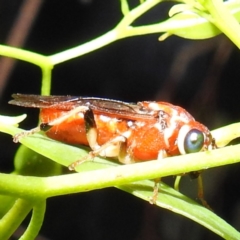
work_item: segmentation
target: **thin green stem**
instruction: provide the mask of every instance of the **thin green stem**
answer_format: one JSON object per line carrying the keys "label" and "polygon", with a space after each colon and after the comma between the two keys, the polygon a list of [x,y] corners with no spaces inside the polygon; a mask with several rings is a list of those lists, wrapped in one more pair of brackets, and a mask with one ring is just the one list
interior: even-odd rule
{"label": "thin green stem", "polygon": [[120,35],[121,33],[122,37],[123,37],[127,36],[125,34],[125,30],[128,28],[131,28],[131,26],[130,26],[137,18],[141,16],[149,10],[161,2],[163,1],[161,0],[148,0],[146,1],[130,11],[129,13],[124,16],[124,17],[116,27],[116,30],[117,28]]}
{"label": "thin green stem", "polygon": [[42,78],[41,91],[41,95],[50,95],[51,87],[51,79],[52,65],[48,66],[47,66],[43,68],[42,69]]}
{"label": "thin green stem", "polygon": [[17,59],[29,62],[36,65],[43,67],[47,67],[52,66],[51,60],[50,62],[48,58],[48,57],[41,54],[39,54],[25,50],[12,47],[3,45],[0,45],[0,55]]}
{"label": "thin green stem", "polygon": [[10,57],[29,62],[33,64],[38,65],[42,70],[42,77],[41,90],[41,94],[45,95],[49,95],[50,94],[51,84],[51,73],[53,66],[53,65],[50,60],[49,57],[39,54],[25,50],[7,46],[1,45],[0,46],[0,55],[7,56],[5,57]]}
{"label": "thin green stem", "polygon": [[[126,14],[124,17],[116,27],[116,28],[97,38],[84,44],[50,56],[48,57],[39,54],[33,53],[28,51],[6,46],[0,45],[0,54],[6,56],[15,58],[30,62],[37,65],[42,67],[43,71],[43,77],[47,77],[44,75],[47,74],[50,69],[52,69],[52,66],[66,61],[83,55],[91,52],[102,47],[122,38],[130,36],[128,33],[127,29],[132,27],[128,26],[140,16],[156,5],[162,1],[160,0],[147,0]],[[42,93],[48,93],[49,86],[44,86],[49,84],[43,79]]]}
{"label": "thin green stem", "polygon": [[101,36],[93,40],[81,45],[67,50],[53,55],[49,56],[49,58],[53,65],[58,64],[77,57],[84,55],[109,44],[115,41],[125,37],[129,37],[128,28],[132,29],[131,28],[130,24],[134,22],[137,18],[145,13],[150,9],[162,1],[160,0],[148,0],[146,1],[127,13],[117,26],[112,30]]}
{"label": "thin green stem", "polygon": [[179,187],[180,181],[182,177],[183,176],[178,175],[180,176],[176,176],[176,178],[174,182],[174,189],[178,191],[179,191]]}
{"label": "thin green stem", "polygon": [[49,60],[53,63],[51,64],[55,65],[69,60],[83,55],[89,53],[93,51],[109,44],[117,40],[118,39],[117,34],[118,34],[116,30],[114,29],[105,34],[93,40],[78,46],[59,53],[49,56]]}
{"label": "thin green stem", "polygon": [[128,14],[130,10],[129,8],[128,1],[126,0],[120,0],[121,4],[121,10],[123,14],[124,15]]}
{"label": "thin green stem", "polygon": [[[0,54],[5,56],[12,57],[26,61],[27,61],[42,67],[43,71],[43,80],[42,93],[48,96],[50,87],[49,86],[50,81],[45,81],[44,78],[49,78],[51,72],[52,66],[83,55],[91,52],[122,38],[133,36],[155,33],[171,31],[171,27],[176,28],[178,26],[172,26],[163,22],[158,24],[154,24],[146,26],[132,27],[131,25],[136,19],[161,2],[163,0],[147,0],[135,8],[130,11],[126,10],[126,5],[125,1],[121,1],[124,8],[124,17],[114,29],[99,37],[93,40],[81,45],[56,54],[54,54],[48,57],[28,51],[6,46],[0,45]],[[219,28],[238,46],[240,46],[240,28],[238,23],[221,1],[222,0],[207,1],[202,0],[202,4],[206,7],[212,16],[210,20]],[[202,16],[206,18],[206,13]]]}
{"label": "thin green stem", "polygon": [[151,34],[165,32],[172,29],[169,29],[169,24],[165,24],[163,21],[163,23],[151,24],[151,25],[135,27],[131,27],[126,29],[124,33],[125,35],[125,36],[129,37],[141,35]]}
{"label": "thin green stem", "polygon": [[46,207],[46,200],[42,200],[42,201],[35,202],[34,204],[32,216],[30,223],[27,229],[20,239],[18,240],[30,240],[35,239],[39,232],[41,228],[44,218]]}
{"label": "thin green stem", "polygon": [[10,237],[18,227],[25,218],[32,208],[32,203],[22,199],[18,199],[15,203],[13,207],[9,210],[7,214],[4,215],[0,222],[0,239],[3,240],[8,240]]}

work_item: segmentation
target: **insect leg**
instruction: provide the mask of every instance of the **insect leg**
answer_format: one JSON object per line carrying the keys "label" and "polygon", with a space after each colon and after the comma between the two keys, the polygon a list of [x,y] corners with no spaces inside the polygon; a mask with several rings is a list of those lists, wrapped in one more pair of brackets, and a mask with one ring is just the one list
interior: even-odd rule
{"label": "insect leg", "polygon": [[[93,159],[95,156],[108,157],[114,157],[118,158],[120,153],[126,156],[124,152],[121,149],[121,147],[123,147],[125,143],[127,138],[123,135],[118,135],[120,136],[117,136],[111,140],[107,142],[98,148],[92,151],[85,157],[72,163],[69,167],[70,170],[75,170],[76,167],[80,164],[89,159]],[[126,134],[128,133],[127,131]],[[124,161],[123,163],[125,163]]]}
{"label": "insect leg", "polygon": [[87,156],[77,161],[72,163],[69,167],[70,170],[74,170],[78,165],[89,159],[91,159],[95,157],[95,156],[110,157],[116,157],[125,164],[127,160],[130,163],[129,157],[126,151],[126,140],[130,133],[129,131],[124,132],[122,135],[117,136],[111,140],[100,146],[97,141],[98,134],[97,129],[96,123],[94,118],[94,114],[91,108],[88,108],[84,113],[84,118],[86,134],[87,140],[89,145],[92,150]]}
{"label": "insect leg", "polygon": [[89,145],[92,150],[96,150],[100,148],[100,147],[97,142],[97,134],[98,136],[96,123],[95,121],[93,112],[91,108],[89,108],[86,112],[85,110],[84,117],[85,127],[86,131],[86,135],[88,142]]}
{"label": "insect leg", "polygon": [[101,147],[93,151],[92,150],[92,154],[96,156],[98,155],[104,157],[118,157],[120,149],[121,143],[126,141],[126,138],[124,136],[120,135],[116,137],[102,145]]}
{"label": "insect leg", "polygon": [[209,210],[213,211],[210,206],[209,206],[207,202],[204,198],[203,183],[201,174],[200,174],[197,179],[198,183],[198,199],[201,201],[202,205],[209,209]]}
{"label": "insect leg", "polygon": [[[197,171],[193,172],[190,172],[189,175],[192,179],[196,179],[197,177],[198,185],[198,193],[197,195],[199,200],[201,201],[202,205],[212,211],[211,207],[209,206],[207,202],[204,198],[203,183],[202,178],[201,171]],[[179,184],[181,176],[177,176],[175,181],[174,186],[175,190],[179,191]]]}
{"label": "insect leg", "polygon": [[134,160],[128,152],[127,149],[128,151],[127,146],[127,139],[125,136],[125,140],[124,142],[120,142],[120,145],[118,157],[119,162],[123,163],[124,164],[131,164],[135,162]]}
{"label": "insect leg", "polygon": [[156,204],[157,198],[158,198],[159,188],[159,183],[160,185],[161,178],[156,178],[158,179],[154,179],[154,181],[153,194],[151,198],[150,196],[150,201],[149,199],[150,204]]}
{"label": "insect leg", "polygon": [[[75,170],[76,167],[80,164],[86,161],[86,160],[94,158],[95,156],[108,157],[113,157],[118,158],[119,161],[125,164],[134,163],[134,161],[127,152],[127,148],[126,144],[127,138],[131,132],[127,131],[121,135],[117,136],[111,140],[107,142],[101,146],[97,145],[95,145],[94,149],[84,158],[80,159],[77,161],[72,163],[69,167],[70,170]],[[92,136],[91,135],[87,141],[91,141],[91,144],[95,142],[97,140]],[[95,134],[95,130],[94,129],[94,134]],[[98,147],[95,146],[100,146]]]}
{"label": "insect leg", "polygon": [[[152,204],[156,204],[156,203],[158,196],[159,190],[159,186],[161,179],[162,178],[156,178],[158,179],[154,179],[153,195],[152,196],[149,201]],[[160,160],[164,158],[168,157],[166,150],[163,149],[159,151],[158,156],[158,160]]]}
{"label": "insect leg", "polygon": [[14,143],[18,143],[21,138],[24,137],[31,135],[37,132],[41,131],[40,126],[37,127],[27,131],[24,131],[14,135],[13,137],[13,141]]}
{"label": "insect leg", "polygon": [[133,163],[133,162],[130,158],[129,154],[127,152],[127,147],[126,145],[127,137],[123,135],[128,135],[128,132],[122,133],[124,134],[118,136],[101,146],[99,146],[97,140],[97,136],[98,136],[96,123],[95,123],[93,111],[92,111],[90,107],[84,114],[85,126],[86,130],[86,134],[89,145],[92,150],[91,155],[94,156],[98,155],[106,157],[118,157],[119,161],[125,164]]}
{"label": "insect leg", "polygon": [[128,158],[126,142],[127,138],[128,137],[124,135],[129,135],[129,132],[126,132],[121,135],[118,136],[107,142],[101,146],[98,145],[97,138],[98,136],[96,123],[94,119],[94,115],[92,110],[90,107],[84,114],[85,127],[86,131],[86,136],[90,147],[93,151],[90,153],[93,155],[98,155],[106,157],[118,157],[119,161],[126,164],[128,163],[132,163],[132,161],[126,159]]}

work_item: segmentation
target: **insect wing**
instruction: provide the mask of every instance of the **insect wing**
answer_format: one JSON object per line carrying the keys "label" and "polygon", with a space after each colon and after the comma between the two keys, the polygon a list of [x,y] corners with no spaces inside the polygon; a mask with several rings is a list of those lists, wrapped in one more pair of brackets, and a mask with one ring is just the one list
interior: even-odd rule
{"label": "insect wing", "polygon": [[45,108],[63,110],[70,110],[76,107],[81,106],[86,106],[91,108],[95,113],[100,114],[104,114],[119,118],[136,120],[139,119],[152,119],[156,117],[156,112],[152,110],[137,104],[126,103],[121,101],[107,99],[101,98],[85,97],[65,96],[43,96],[39,95],[17,94],[13,94],[12,96],[14,99],[9,102],[11,104],[26,107],[41,108]]}
{"label": "insect wing", "polygon": [[100,98],[84,98],[79,101],[85,101],[87,106],[91,107],[92,110],[96,113],[104,114],[122,119],[138,120],[141,119],[151,119],[155,118],[156,114],[156,112],[138,105],[138,104],[122,102],[122,101],[113,100]]}
{"label": "insect wing", "polygon": [[14,99],[8,102],[11,104],[25,107],[40,108],[51,108],[65,110],[69,110],[73,109],[76,104],[75,102],[77,98],[78,97],[68,96],[45,96],[37,95],[19,94],[13,94],[12,96]]}

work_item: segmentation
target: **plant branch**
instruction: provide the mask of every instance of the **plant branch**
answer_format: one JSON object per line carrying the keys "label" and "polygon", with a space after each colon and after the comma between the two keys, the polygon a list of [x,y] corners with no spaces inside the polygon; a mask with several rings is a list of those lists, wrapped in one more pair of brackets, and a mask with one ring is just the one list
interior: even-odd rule
{"label": "plant branch", "polygon": [[[0,174],[0,193],[3,194],[34,199],[39,197],[44,198],[65,194],[82,192],[113,186],[118,186],[146,179],[154,179],[171,175],[176,175],[189,172],[236,163],[240,161],[240,145],[235,145],[216,150],[173,157],[164,159],[160,161],[158,160],[109,168],[109,166],[105,169],[91,171],[59,176],[43,178],[39,177],[30,177],[4,174]],[[81,165],[77,169],[81,172]]]}
{"label": "plant branch", "polygon": [[18,199],[13,206],[8,212],[8,213],[4,215],[0,222],[0,239],[2,240],[6,240],[10,238],[10,237],[18,227],[25,218],[31,209],[32,208],[32,204],[31,203],[27,201],[22,199]]}
{"label": "plant branch", "polygon": [[0,55],[8,57],[14,58],[32,63],[33,64],[43,67],[53,67],[52,63],[51,62],[48,58],[48,57],[43,55],[26,50],[12,47],[3,45],[0,45]]}
{"label": "plant branch", "polygon": [[27,229],[20,239],[18,240],[31,240],[36,238],[41,228],[44,218],[46,207],[46,201],[45,199],[41,201],[39,201],[34,203],[32,217]]}
{"label": "plant branch", "polygon": [[78,46],[59,53],[49,56],[49,58],[53,65],[58,64],[71,59],[78,57],[107,45],[115,41],[125,37],[129,37],[130,35],[128,33],[128,28],[131,28],[130,24],[134,22],[138,17],[145,13],[150,9],[162,1],[160,0],[148,0],[146,1],[127,13],[120,22],[114,29],[99,37],[95,39],[84,44]]}

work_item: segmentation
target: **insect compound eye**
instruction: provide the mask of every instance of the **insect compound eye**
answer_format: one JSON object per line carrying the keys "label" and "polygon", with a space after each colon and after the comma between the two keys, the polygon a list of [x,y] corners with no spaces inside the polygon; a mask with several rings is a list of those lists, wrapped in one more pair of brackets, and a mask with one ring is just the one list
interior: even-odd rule
{"label": "insect compound eye", "polygon": [[201,150],[204,144],[204,135],[200,130],[196,129],[191,129],[187,134],[184,140],[184,149],[186,153],[193,153],[197,152]]}
{"label": "insect compound eye", "polygon": [[188,125],[184,125],[180,130],[178,136],[177,142],[178,148],[181,154],[192,153],[194,153],[200,151],[203,147],[205,140],[205,136],[203,132],[197,129],[193,128],[192,128]]}

